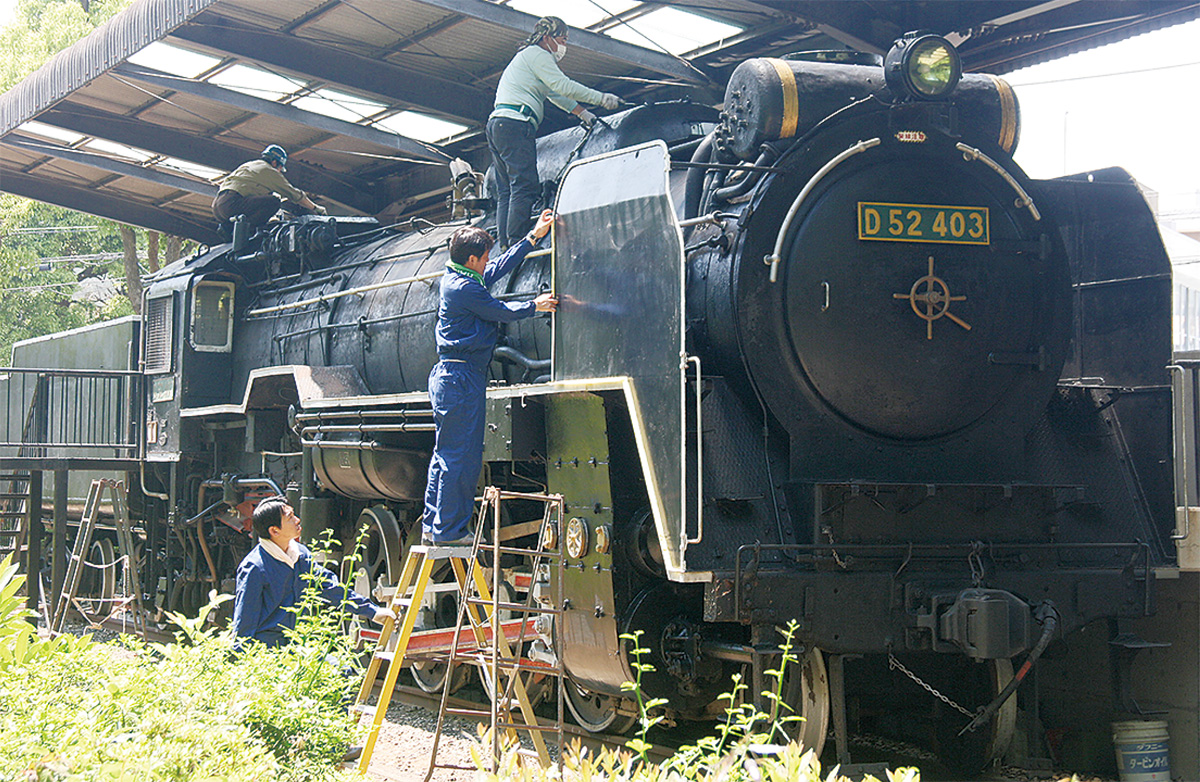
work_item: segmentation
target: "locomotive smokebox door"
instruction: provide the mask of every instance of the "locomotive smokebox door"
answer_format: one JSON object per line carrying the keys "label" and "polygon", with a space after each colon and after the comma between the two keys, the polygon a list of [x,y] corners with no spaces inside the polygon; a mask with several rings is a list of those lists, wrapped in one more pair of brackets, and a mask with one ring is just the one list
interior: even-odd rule
{"label": "locomotive smokebox door", "polygon": [[682,238],[668,186],[669,156],[664,142],[657,141],[574,163],[566,172],[558,194],[554,232],[553,288],[559,299],[553,338],[553,376],[555,381],[628,377],[630,413],[668,575],[683,580],[684,518],[683,444],[684,266]]}

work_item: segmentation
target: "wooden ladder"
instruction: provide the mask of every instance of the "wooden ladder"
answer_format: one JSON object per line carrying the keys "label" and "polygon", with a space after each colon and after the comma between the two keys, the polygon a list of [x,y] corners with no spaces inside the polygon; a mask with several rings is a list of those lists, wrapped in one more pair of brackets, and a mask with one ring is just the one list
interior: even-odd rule
{"label": "wooden ladder", "polygon": [[[426,780],[430,779],[436,769],[476,770],[437,762],[445,715],[490,719],[493,773],[498,770],[502,747],[501,735],[528,732],[541,767],[546,768],[552,763],[543,734],[553,732],[562,747],[563,701],[561,650],[557,650],[554,664],[524,659],[518,654],[533,630],[532,614],[559,615],[558,608],[538,604],[532,584],[524,604],[499,600],[501,568],[492,568],[492,585],[478,557],[483,550],[491,553],[491,563],[499,564],[501,555],[517,555],[532,558],[534,577],[548,569],[541,560],[558,562],[557,594],[562,595],[562,560],[557,551],[545,551],[544,541],[558,537],[541,534],[548,524],[561,525],[564,506],[562,496],[504,492],[494,487],[487,487],[473,545],[456,547],[413,546],[390,604],[400,623],[400,635],[394,651],[387,651],[395,627],[392,619],[385,621],[353,709],[358,714],[371,714],[373,719],[359,762],[359,773],[366,772],[405,657],[416,658],[409,645],[429,649],[429,645],[411,644],[424,597],[437,562],[447,560],[452,568],[459,597],[457,623],[450,635],[449,648],[420,654],[422,660],[445,663],[447,667]],[[537,530],[538,544],[536,550],[504,546],[500,507],[505,498],[543,502],[543,518]],[[451,683],[458,664],[480,665],[491,686],[491,710],[483,711],[448,707]],[[529,681],[536,675],[558,678],[556,720],[539,722],[528,692]],[[375,706],[367,706],[383,661],[388,662],[388,670]],[[490,543],[482,541],[488,515],[493,523]],[[521,615],[517,621],[501,621],[501,611]],[[440,634],[438,630],[416,633],[420,638]],[[515,632],[514,645],[508,635]],[[561,752],[558,761],[561,778]]]}
{"label": "wooden ladder", "polygon": [[127,608],[132,602],[132,618],[135,631],[146,638],[146,623],[142,600],[142,593],[124,482],[107,479],[96,479],[91,482],[81,521],[68,564],[62,592],[57,602],[50,628],[54,634],[61,633],[69,610],[73,607],[92,540],[100,513],[100,507],[105,489],[109,491],[121,557],[117,561],[124,560],[124,597],[116,601]]}

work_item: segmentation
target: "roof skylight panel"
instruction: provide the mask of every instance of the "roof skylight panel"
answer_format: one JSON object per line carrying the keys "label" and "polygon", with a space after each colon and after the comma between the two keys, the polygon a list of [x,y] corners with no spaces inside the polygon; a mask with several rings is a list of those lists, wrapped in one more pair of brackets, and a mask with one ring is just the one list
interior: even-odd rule
{"label": "roof skylight panel", "polygon": [[305,87],[304,81],[272,73],[256,67],[242,64],[235,64],[208,78],[209,83],[259,98],[276,101]]}
{"label": "roof skylight panel", "polygon": [[107,155],[134,161],[138,163],[143,163],[154,157],[154,153],[127,145],[103,139],[93,139],[86,142],[82,147]]}
{"label": "roof skylight panel", "polygon": [[582,29],[589,27],[615,15],[623,13],[641,4],[639,0],[513,0],[507,4],[512,8],[539,17],[552,15],[562,18],[569,26]]}
{"label": "roof skylight panel", "polygon": [[129,57],[126,61],[142,66],[185,78],[193,79],[217,66],[221,62],[220,58],[215,57],[157,41],[151,43]]}
{"label": "roof skylight panel", "polygon": [[183,172],[205,180],[212,180],[226,174],[226,172],[181,159],[171,157],[167,157],[156,163],[157,167]]}
{"label": "roof skylight panel", "polygon": [[331,89],[320,89],[293,101],[290,105],[318,114],[350,122],[358,122],[386,110],[386,105],[363,97]]}
{"label": "roof skylight panel", "polygon": [[620,23],[603,31],[611,37],[646,48],[664,50],[675,55],[681,55],[743,32],[743,28],[676,8],[664,7],[629,21]]}
{"label": "roof skylight panel", "polygon": [[406,137],[430,143],[437,142],[458,134],[468,129],[466,125],[412,111],[403,111],[393,115],[370,123],[379,128],[393,132]]}
{"label": "roof skylight panel", "polygon": [[55,140],[68,145],[73,145],[84,139],[84,135],[36,121],[28,121],[18,126],[18,129],[35,136]]}

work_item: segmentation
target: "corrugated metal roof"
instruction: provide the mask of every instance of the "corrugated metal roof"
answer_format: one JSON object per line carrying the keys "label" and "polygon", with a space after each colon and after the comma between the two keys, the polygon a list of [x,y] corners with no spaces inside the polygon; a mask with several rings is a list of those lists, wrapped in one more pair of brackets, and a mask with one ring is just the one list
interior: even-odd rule
{"label": "corrugated metal roof", "polygon": [[[460,155],[482,168],[489,162],[481,132],[500,73],[534,19],[490,0],[138,0],[130,7],[0,97],[0,189],[206,241],[215,239],[206,191],[210,181],[164,165],[169,157],[224,172],[256,155],[268,143],[282,143],[291,153],[288,176],[295,185],[316,194],[337,213],[427,214],[442,209],[448,178],[443,168],[426,163]],[[725,75],[744,58],[817,48],[885,49],[898,34],[915,28],[957,34],[967,69],[1004,72],[1200,16],[1200,3],[1175,0],[978,0],[974,2],[840,2],[836,0],[689,0],[635,6],[622,16],[573,33],[565,72],[584,83],[639,101],[688,96],[703,102],[719,102]],[[601,31],[668,5],[741,27],[743,32],[679,58],[610,38]],[[328,90],[360,96],[386,116],[408,110],[458,122],[469,127],[440,149],[379,132],[365,120],[338,123],[305,109],[304,97]],[[171,78],[122,62],[153,41],[214,56],[212,68],[195,79]],[[287,78],[278,101],[218,87],[206,80],[235,66],[248,66]],[[145,149],[151,156],[143,161],[69,153],[95,137]],[[33,120],[83,135],[72,144],[42,138],[34,145],[18,146],[21,124]],[[565,116],[551,110],[542,131],[565,125]]]}

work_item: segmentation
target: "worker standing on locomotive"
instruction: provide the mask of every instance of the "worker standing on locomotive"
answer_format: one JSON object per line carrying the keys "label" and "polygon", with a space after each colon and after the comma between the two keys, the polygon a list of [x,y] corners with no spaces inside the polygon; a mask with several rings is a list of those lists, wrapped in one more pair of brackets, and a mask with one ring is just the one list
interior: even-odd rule
{"label": "worker standing on locomotive", "polygon": [[259,158],[242,164],[223,180],[212,205],[213,213],[221,227],[225,227],[231,219],[241,215],[248,228],[248,235],[264,224],[278,211],[282,204],[281,195],[290,203],[289,210],[303,214],[314,213],[324,215],[327,209],[316,204],[303,192],[291,185],[284,175],[288,156],[285,150],[277,144],[271,144],[264,149]]}
{"label": "worker standing on locomotive", "polygon": [[442,545],[470,545],[469,526],[483,454],[487,373],[499,335],[499,324],[531,317],[537,312],[554,312],[558,301],[549,293],[541,294],[532,301],[513,303],[497,301],[486,288],[512,271],[550,229],[554,215],[546,209],[528,235],[516,243],[494,261],[488,258],[495,239],[480,227],[468,226],[457,229],[449,240],[450,261],[441,280],[436,339],[439,360],[430,373],[428,383],[436,430],[435,445],[429,468],[422,525],[422,543]]}
{"label": "worker standing on locomotive", "polygon": [[589,127],[597,118],[578,102],[586,102],[611,110],[617,108],[620,100],[617,95],[598,91],[570,79],[559,69],[558,62],[565,56],[568,28],[561,18],[549,16],[538,20],[532,32],[502,73],[497,89],[493,111],[487,122],[486,133],[496,172],[497,239],[506,247],[511,246],[525,233],[533,218],[532,209],[539,195],[540,185],[537,168],[536,131],[544,115],[544,101],[548,98],[557,106],[573,114]]}
{"label": "worker standing on locomotive", "polygon": [[354,613],[380,623],[395,616],[390,609],[373,604],[370,600],[343,586],[333,573],[313,561],[310,551],[298,542],[301,532],[301,522],[283,496],[275,496],[260,500],[252,515],[252,528],[259,539],[258,544],[243,559],[237,570],[233,627],[236,639],[253,639],[272,647],[284,645],[287,641],[285,630],[295,628],[296,616],[294,609],[309,581],[308,573],[316,573],[320,582],[320,597],[329,605],[340,608],[344,605]]}

